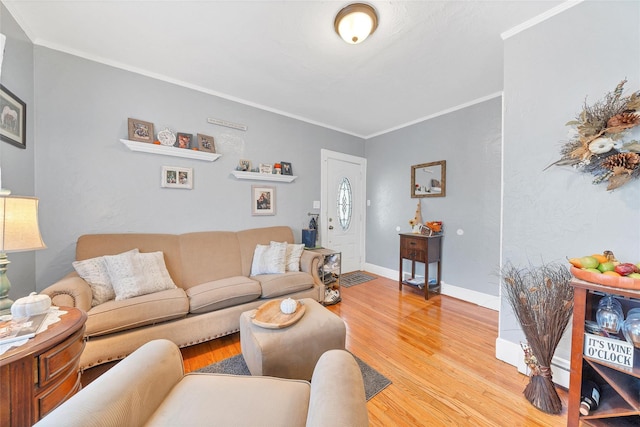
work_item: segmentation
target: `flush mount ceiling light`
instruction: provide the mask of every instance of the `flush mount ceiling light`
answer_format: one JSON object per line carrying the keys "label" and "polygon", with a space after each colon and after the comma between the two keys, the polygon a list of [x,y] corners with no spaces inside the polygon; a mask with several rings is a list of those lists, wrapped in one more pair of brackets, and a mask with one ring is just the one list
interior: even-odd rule
{"label": "flush mount ceiling light", "polygon": [[376,30],[378,22],[378,18],[376,13],[372,6],[362,3],[354,3],[343,8],[337,15],[334,22],[335,30],[346,43],[353,44],[357,44],[363,41]]}

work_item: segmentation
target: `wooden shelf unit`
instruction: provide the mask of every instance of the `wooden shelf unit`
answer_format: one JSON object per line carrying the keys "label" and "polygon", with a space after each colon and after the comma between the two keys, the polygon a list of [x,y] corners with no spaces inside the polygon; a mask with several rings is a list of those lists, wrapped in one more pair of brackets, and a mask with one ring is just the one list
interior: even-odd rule
{"label": "wooden shelf unit", "polygon": [[[585,331],[585,320],[595,320],[598,302],[605,294],[616,295],[622,304],[625,315],[630,308],[640,307],[640,290],[621,289],[573,279],[571,283],[574,288],[574,305],[571,352],[571,369],[567,421],[568,427],[576,427],[580,424],[590,426],[640,426],[640,350],[635,347],[633,369],[587,357],[583,354]],[[598,383],[601,388],[601,399],[598,409],[583,417],[579,412],[581,387],[585,371],[599,379]]]}
{"label": "wooden shelf unit", "polygon": [[[441,284],[442,234],[432,236],[410,233],[400,233],[400,240],[399,277],[399,290],[402,290],[403,285],[416,287],[403,278],[403,259],[411,260],[411,279],[415,278],[415,266],[416,262],[425,264],[425,282],[423,287],[425,300],[429,299],[430,294],[440,294]],[[437,277],[435,285],[429,285],[428,266],[432,263],[437,263]]]}

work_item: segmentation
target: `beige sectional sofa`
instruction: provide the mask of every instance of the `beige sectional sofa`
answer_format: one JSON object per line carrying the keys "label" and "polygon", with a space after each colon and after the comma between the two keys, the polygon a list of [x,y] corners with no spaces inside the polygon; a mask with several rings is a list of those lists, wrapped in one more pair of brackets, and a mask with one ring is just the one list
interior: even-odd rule
{"label": "beige sectional sofa", "polygon": [[193,373],[184,375],[181,353],[174,344],[166,340],[155,340],[146,344],[46,416],[36,424],[37,427],[54,426],[78,427],[97,426],[225,426],[316,427],[327,426],[364,427],[369,425],[362,375],[356,361],[351,354],[343,350],[331,350],[323,354],[316,365],[311,382],[272,377]]}
{"label": "beige sectional sofa", "polygon": [[51,296],[53,305],[74,307],[87,311],[86,333],[87,343],[80,362],[81,369],[124,358],[145,343],[155,339],[169,339],[181,348],[238,332],[240,313],[259,306],[269,299],[291,297],[297,299],[309,297],[322,302],[325,289],[318,275],[319,254],[309,251],[302,251],[298,271],[288,271],[283,273],[251,275],[254,255],[257,245],[268,245],[272,242],[294,243],[293,233],[290,227],[281,226],[237,231],[212,231],[181,234],[105,234],[83,235],[77,241],[76,260],[89,262],[136,249],[142,254],[160,252],[175,287],[121,300],[113,299],[92,306],[96,287],[84,280],[74,271],[41,292]]}

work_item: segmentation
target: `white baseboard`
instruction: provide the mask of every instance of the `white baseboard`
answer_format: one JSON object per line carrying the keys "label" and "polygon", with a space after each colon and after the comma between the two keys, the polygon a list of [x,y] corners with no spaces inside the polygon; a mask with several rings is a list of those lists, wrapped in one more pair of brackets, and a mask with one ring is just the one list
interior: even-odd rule
{"label": "white baseboard", "polygon": [[[499,311],[500,305],[500,300],[498,296],[494,296],[475,291],[449,284],[443,281],[442,284],[441,294],[449,296],[478,305],[495,311]],[[364,270],[393,280],[398,280],[399,276],[399,271],[379,266],[373,264],[365,263]]]}
{"label": "white baseboard", "polygon": [[[508,341],[501,338],[496,338],[496,358],[516,367],[521,374],[529,375],[528,369],[524,362],[524,356],[523,351],[519,344]],[[553,357],[551,367],[553,382],[561,387],[569,388],[570,368],[570,362],[563,358]]]}

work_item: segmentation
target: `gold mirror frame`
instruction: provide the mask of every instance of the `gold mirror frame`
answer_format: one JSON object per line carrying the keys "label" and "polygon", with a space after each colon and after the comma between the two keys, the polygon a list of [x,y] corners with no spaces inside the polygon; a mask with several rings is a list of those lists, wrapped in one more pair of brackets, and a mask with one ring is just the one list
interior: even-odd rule
{"label": "gold mirror frame", "polygon": [[445,197],[446,193],[446,160],[414,165],[411,168],[411,198],[436,197]]}

